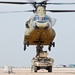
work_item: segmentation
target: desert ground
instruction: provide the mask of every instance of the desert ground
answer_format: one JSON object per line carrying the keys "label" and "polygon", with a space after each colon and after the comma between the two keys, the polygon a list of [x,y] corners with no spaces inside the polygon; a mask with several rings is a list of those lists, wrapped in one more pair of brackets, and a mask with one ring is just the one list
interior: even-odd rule
{"label": "desert ground", "polygon": [[[36,73],[31,72],[31,69],[29,68],[13,68],[13,72],[11,73],[9,74],[11,75],[75,75],[75,68],[53,68],[53,72],[52,73],[48,73],[47,70],[42,69],[40,70]],[[4,73],[4,69],[2,68],[0,68],[0,75],[9,75],[8,73]]]}

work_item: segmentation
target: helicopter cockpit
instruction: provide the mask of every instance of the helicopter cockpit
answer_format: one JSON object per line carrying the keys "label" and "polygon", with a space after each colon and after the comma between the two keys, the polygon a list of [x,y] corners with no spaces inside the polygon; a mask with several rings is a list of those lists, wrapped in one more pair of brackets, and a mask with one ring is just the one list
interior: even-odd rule
{"label": "helicopter cockpit", "polygon": [[45,23],[49,21],[49,17],[47,16],[40,17],[37,15],[36,15],[33,20],[34,21],[38,22],[39,23]]}
{"label": "helicopter cockpit", "polygon": [[52,18],[50,18],[50,17],[46,15],[42,16],[35,15],[33,18],[33,23],[31,24],[35,27],[37,23],[38,27],[41,26],[39,27],[43,26],[48,28],[54,26],[54,25],[56,21],[56,19]]}

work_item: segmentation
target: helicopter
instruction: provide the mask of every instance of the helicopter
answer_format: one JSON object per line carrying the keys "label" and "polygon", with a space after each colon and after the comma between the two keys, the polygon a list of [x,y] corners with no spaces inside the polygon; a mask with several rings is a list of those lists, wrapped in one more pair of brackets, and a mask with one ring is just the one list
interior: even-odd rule
{"label": "helicopter", "polygon": [[47,15],[46,14],[46,8],[45,4],[39,4],[34,6],[36,10],[35,13],[35,15],[30,19],[28,19],[30,20],[26,22],[26,26],[27,30],[25,31],[24,42],[24,51],[26,48],[26,44],[27,46],[32,45],[40,45],[38,46],[43,45],[49,45],[48,49],[49,49],[50,52],[52,44],[54,48],[55,44],[55,42],[52,42],[56,34],[55,33],[54,28],[53,30],[52,25],[54,25],[56,21],[56,19],[53,19],[53,22],[52,19]]}
{"label": "helicopter", "polygon": [[53,4],[56,5],[71,4],[75,4],[75,3],[48,3],[49,0],[45,0],[41,2],[12,2],[0,1],[0,4],[19,4],[24,5],[25,4],[29,4],[34,5],[32,6],[36,9],[35,10],[31,10],[25,11],[23,12],[34,12],[35,15],[27,21],[25,25],[26,27],[25,33],[24,36],[24,50],[26,50],[26,47],[30,45],[38,45],[40,47],[42,45],[46,45],[50,46],[48,48],[50,52],[52,46],[55,47],[55,42],[53,42],[54,39],[56,35],[55,30],[51,27],[55,24],[56,20],[57,19],[52,19],[50,16],[46,15],[46,14],[47,11],[52,12],[75,12],[75,10],[46,10],[46,5],[48,4],[49,5]]}

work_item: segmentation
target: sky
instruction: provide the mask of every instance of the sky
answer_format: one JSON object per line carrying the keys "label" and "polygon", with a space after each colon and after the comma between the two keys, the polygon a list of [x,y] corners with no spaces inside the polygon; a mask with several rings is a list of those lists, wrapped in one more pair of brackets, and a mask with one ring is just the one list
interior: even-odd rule
{"label": "sky", "polygon": [[[29,46],[25,52],[23,49],[23,45],[24,33],[26,28],[25,27],[25,23],[30,17],[34,15],[34,13],[27,12],[23,12],[21,13],[0,13],[0,66],[6,66],[10,65],[15,66],[31,66],[31,60],[36,54],[36,50],[35,46]],[[55,44],[55,46],[49,53],[47,46],[43,47],[45,48],[43,49],[48,51],[48,56],[53,58],[54,60],[54,65],[64,64],[68,65],[66,64],[75,64],[75,15],[74,11],[73,13],[55,13],[47,12],[46,14],[53,18],[57,19],[57,21],[55,25],[53,27],[54,31],[55,29],[56,35],[56,36],[54,40]],[[31,9],[35,9],[30,5],[14,5],[0,4],[0,12],[9,11],[23,11]],[[75,11],[75,5],[60,5],[62,6],[58,5],[59,6],[53,5],[47,5],[47,9],[74,9]],[[75,2],[74,0],[51,0],[51,2]],[[27,1],[25,0],[10,0],[13,1]],[[0,0],[1,1],[11,1],[9,0]]]}

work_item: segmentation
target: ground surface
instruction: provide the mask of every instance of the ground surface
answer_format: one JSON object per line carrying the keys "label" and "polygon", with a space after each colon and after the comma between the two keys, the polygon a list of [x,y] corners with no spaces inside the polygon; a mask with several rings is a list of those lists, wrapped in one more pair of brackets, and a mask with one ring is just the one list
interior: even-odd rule
{"label": "ground surface", "polygon": [[[52,73],[48,73],[47,70],[42,70],[44,69],[39,70],[37,73],[33,73],[32,74],[31,69],[27,68],[16,68],[18,69],[13,69],[13,73],[10,73],[10,75],[71,75],[75,75],[75,68],[53,68],[53,72]],[[4,73],[4,69],[0,69],[0,75],[9,75],[8,73]]]}

